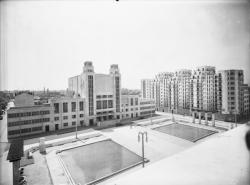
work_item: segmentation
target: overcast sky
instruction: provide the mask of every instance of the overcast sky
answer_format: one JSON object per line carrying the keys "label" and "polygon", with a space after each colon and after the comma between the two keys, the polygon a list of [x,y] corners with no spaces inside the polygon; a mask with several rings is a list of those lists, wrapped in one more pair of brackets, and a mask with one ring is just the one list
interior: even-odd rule
{"label": "overcast sky", "polygon": [[89,60],[93,62],[95,73],[107,73],[111,64],[118,64],[122,75],[122,88],[140,89],[140,80],[144,78],[153,78],[158,72],[173,71],[184,68],[193,69],[202,65],[210,65],[215,66],[217,70],[226,69],[244,69],[245,82],[250,84],[250,7],[249,3],[237,0],[232,3],[227,1],[210,3],[206,1],[199,3],[193,2],[185,3],[181,2],[177,3],[160,1],[122,1],[118,2],[112,1],[63,1],[1,1],[1,84],[0,88],[9,90],[18,89],[41,89],[45,87],[51,89],[67,89],[68,78],[81,73],[84,61]]}

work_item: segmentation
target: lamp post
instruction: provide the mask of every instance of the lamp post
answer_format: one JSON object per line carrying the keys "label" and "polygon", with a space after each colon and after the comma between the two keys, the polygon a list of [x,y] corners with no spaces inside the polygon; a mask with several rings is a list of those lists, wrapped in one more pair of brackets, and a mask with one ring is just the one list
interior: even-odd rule
{"label": "lamp post", "polygon": [[151,120],[150,118],[151,122],[151,126],[152,124],[152,109],[150,112]]}
{"label": "lamp post", "polygon": [[146,142],[148,142],[147,132],[145,131],[143,132],[139,132],[138,135],[138,142],[140,142],[140,137],[142,137],[142,153],[143,163],[142,161],[143,169],[145,165],[144,164],[145,160],[144,162],[144,134],[146,138]]}
{"label": "lamp post", "polygon": [[237,128],[237,120],[236,109],[235,112],[235,125]]}

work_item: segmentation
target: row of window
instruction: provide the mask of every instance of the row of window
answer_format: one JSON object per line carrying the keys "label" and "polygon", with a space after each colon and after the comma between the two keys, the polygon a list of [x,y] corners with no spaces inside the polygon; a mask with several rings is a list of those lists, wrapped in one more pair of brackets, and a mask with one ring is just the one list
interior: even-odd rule
{"label": "row of window", "polygon": [[[68,122],[66,122],[62,124],[64,125],[62,126],[67,127],[68,126]],[[76,122],[74,120],[72,123],[72,126],[75,126],[76,124]],[[83,122],[85,121],[81,120],[80,123],[82,125],[85,123]]]}
{"label": "row of window", "polygon": [[50,118],[39,118],[41,119],[26,120],[22,121],[10,122],[8,123],[8,127],[17,126],[31,124],[41,123],[45,122],[49,122],[50,120]]}
{"label": "row of window", "polygon": [[[63,102],[63,111],[64,113],[68,112],[68,104],[67,102]],[[76,102],[71,102],[71,112],[76,112]],[[59,103],[54,103],[54,113],[59,113]],[[82,111],[83,111],[83,101],[80,101],[79,104],[79,110]]]}
{"label": "row of window", "polygon": [[140,105],[151,104],[153,102],[147,101],[143,102],[140,102]]}
{"label": "row of window", "polygon": [[144,107],[140,107],[140,110],[151,109],[156,108],[153,106],[146,106]]}
{"label": "row of window", "polygon": [[97,95],[96,97],[97,99],[104,98],[113,98],[113,95]]}
{"label": "row of window", "polygon": [[8,118],[24,117],[33,116],[39,115],[43,115],[50,114],[50,111],[48,110],[44,110],[46,111],[38,111],[28,112],[18,113],[14,113],[8,114]]}
{"label": "row of window", "polygon": [[114,108],[113,107],[113,101],[111,100],[101,100],[103,101],[99,100],[96,102],[97,110],[100,109]]}
{"label": "row of window", "polygon": [[22,133],[26,133],[30,132],[41,131],[42,130],[42,126],[38,126],[40,127],[26,128],[20,130],[16,130],[8,131],[8,135],[14,135]]}
{"label": "row of window", "polygon": [[[63,120],[67,120],[68,118],[68,116],[63,116]],[[58,121],[59,119],[59,117],[54,117],[54,121]],[[79,116],[81,119],[84,115],[85,114],[80,114]],[[76,119],[76,115],[72,115],[73,120],[75,117]]]}
{"label": "row of window", "polygon": [[139,114],[143,115],[150,114],[153,112],[151,111],[144,111]]}

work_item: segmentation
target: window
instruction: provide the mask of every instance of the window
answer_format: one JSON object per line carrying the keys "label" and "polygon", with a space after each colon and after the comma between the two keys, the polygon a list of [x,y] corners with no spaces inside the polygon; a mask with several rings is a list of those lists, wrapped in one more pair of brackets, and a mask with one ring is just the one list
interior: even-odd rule
{"label": "window", "polygon": [[138,98],[135,98],[135,105],[138,105]]}
{"label": "window", "polygon": [[8,131],[8,135],[13,135],[20,134],[20,130],[19,129],[17,130]]}
{"label": "window", "polygon": [[103,100],[103,109],[107,109],[107,100]]}
{"label": "window", "polygon": [[76,110],[76,102],[71,102],[71,112],[75,112]]}
{"label": "window", "polygon": [[31,132],[31,128],[24,128],[26,129],[21,129],[21,133],[26,133]]}
{"label": "window", "polygon": [[108,100],[108,108],[112,108],[113,106],[113,101],[112,100]]}
{"label": "window", "polygon": [[59,113],[59,103],[54,103],[54,113]]}
{"label": "window", "polygon": [[131,106],[133,106],[133,98],[131,98],[130,101]]}
{"label": "window", "polygon": [[83,101],[80,101],[79,103],[80,111],[83,111]]}
{"label": "window", "polygon": [[40,111],[40,115],[50,114],[50,111]]}
{"label": "window", "polygon": [[83,114],[80,114],[80,117],[83,117]]}
{"label": "window", "polygon": [[68,112],[68,103],[64,102],[63,105],[63,111],[64,113]]}
{"label": "window", "polygon": [[68,116],[63,116],[64,121],[65,120],[68,119]]}
{"label": "window", "polygon": [[93,100],[94,102],[93,93],[94,95],[93,86],[93,77],[94,76],[90,75],[88,77],[88,96],[89,94],[88,98],[89,106],[88,104],[89,110],[89,114],[91,117],[94,113],[94,104]]}
{"label": "window", "polygon": [[76,118],[76,115],[72,115],[72,118]]}
{"label": "window", "polygon": [[60,120],[59,119],[59,117],[54,117],[54,121]]}
{"label": "window", "polygon": [[65,127],[68,126],[68,123],[63,123],[63,124]]}
{"label": "window", "polygon": [[76,123],[74,120],[72,123],[72,126],[77,124]]}
{"label": "window", "polygon": [[103,95],[102,98],[107,98],[107,95]]}
{"label": "window", "polygon": [[99,99],[96,104],[97,104],[97,109],[102,109],[101,102]]}
{"label": "window", "polygon": [[42,126],[38,127],[34,127],[33,126],[32,131],[41,131],[42,130]]}

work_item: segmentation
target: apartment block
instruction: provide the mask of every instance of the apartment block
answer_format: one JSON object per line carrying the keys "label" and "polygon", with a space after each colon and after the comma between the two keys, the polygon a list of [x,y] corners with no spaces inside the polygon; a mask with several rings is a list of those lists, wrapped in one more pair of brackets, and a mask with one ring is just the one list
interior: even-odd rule
{"label": "apartment block", "polygon": [[222,70],[218,72],[218,90],[219,88],[218,111],[219,111],[223,114],[239,114],[243,112],[243,105],[244,97],[243,92],[241,86],[243,85],[244,81],[243,70]]}
{"label": "apartment block", "polygon": [[217,107],[217,101],[215,83],[216,85],[216,80],[215,67],[209,66],[201,66],[203,67],[198,67],[194,72],[192,76],[192,82],[191,80],[192,86],[192,95],[193,95],[191,99],[191,109],[197,110],[208,111],[216,111]]}
{"label": "apartment block", "polygon": [[[191,111],[213,112],[217,112],[218,114],[229,115],[235,114],[240,115],[249,115],[249,86],[244,83],[244,79],[243,70],[222,70],[217,73],[214,66],[201,66],[192,71],[192,70],[185,69],[174,72],[165,72],[157,74],[154,79],[142,80],[142,90],[144,98],[151,97],[156,101],[156,109],[178,112],[179,113],[191,113]],[[148,94],[153,96],[145,96]],[[225,117],[219,116],[223,119]]]}

